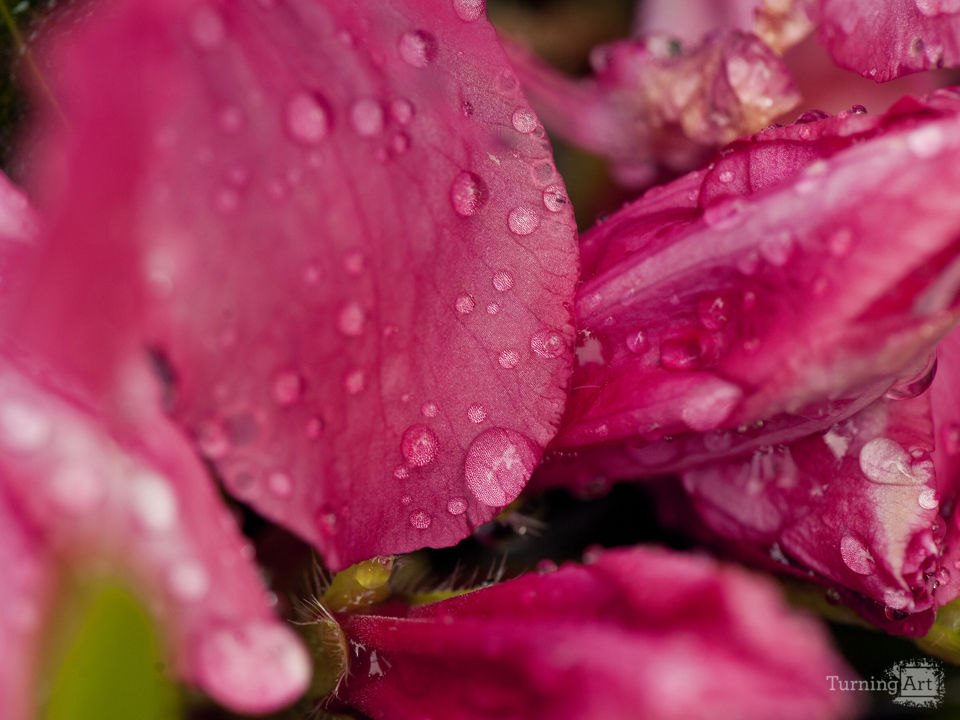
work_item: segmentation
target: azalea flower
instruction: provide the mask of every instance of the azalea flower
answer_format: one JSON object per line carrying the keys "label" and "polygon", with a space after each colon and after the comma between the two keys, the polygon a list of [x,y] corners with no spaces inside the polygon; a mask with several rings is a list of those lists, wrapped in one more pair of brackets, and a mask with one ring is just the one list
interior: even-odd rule
{"label": "azalea flower", "polygon": [[[581,563],[419,600],[391,585],[392,556],[454,545],[503,513],[527,486],[581,488],[666,474],[705,530],[701,539],[753,564],[819,581],[886,630],[916,636],[929,629],[934,609],[953,598],[955,462],[956,285],[958,98],[951,90],[903,102],[884,115],[815,113],[727,145],[712,164],[649,192],[577,240],[572,208],[539,118],[506,54],[479,0],[396,0],[366,6],[339,0],[106,0],[55,22],[36,47],[45,80],[21,157],[23,190],[0,176],[0,565],[9,581],[0,617],[0,708],[12,720],[35,714],[43,646],[62,571],[100,563],[119,570],[139,589],[167,637],[173,673],[234,712],[268,714],[302,698],[373,717],[843,718],[854,715],[858,698],[830,691],[826,678],[852,676],[816,621],[788,608],[771,581],[704,557],[641,546],[592,554]],[[602,128],[611,141],[595,148],[635,168],[675,141],[685,163],[767,121],[798,100],[777,53],[815,26],[829,34],[831,2],[764,15],[769,34],[749,35],[732,23],[689,53],[632,41],[607,51],[570,127]],[[216,485],[311,546],[334,579],[319,591],[297,630],[280,617],[245,536],[215,489]],[[620,123],[653,118],[635,155]],[[607,102],[624,81],[643,83],[641,95]],[[663,93],[690,79],[688,103]]]}

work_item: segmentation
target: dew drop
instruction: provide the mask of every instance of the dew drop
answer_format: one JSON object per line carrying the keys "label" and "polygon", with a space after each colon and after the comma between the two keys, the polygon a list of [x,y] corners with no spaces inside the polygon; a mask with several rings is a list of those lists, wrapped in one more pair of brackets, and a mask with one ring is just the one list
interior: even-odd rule
{"label": "dew drop", "polygon": [[960,427],[956,424],[952,423],[945,426],[941,433],[944,449],[948,455],[955,456],[960,454]]}
{"label": "dew drop", "polygon": [[480,177],[470,171],[462,171],[456,175],[451,184],[450,191],[450,198],[454,211],[462,217],[470,217],[476,215],[485,204],[488,196],[486,185]]}
{"label": "dew drop", "polygon": [[404,465],[398,465],[394,468],[393,475],[395,479],[401,480],[405,480],[409,478],[409,469]]}
{"label": "dew drop", "polygon": [[466,22],[471,22],[477,20],[485,12],[485,0],[452,0],[454,11],[460,19]]}
{"label": "dew drop", "polygon": [[902,610],[908,606],[910,602],[910,598],[906,591],[897,589],[889,589],[884,591],[883,601],[886,606],[896,611]]}
{"label": "dew drop", "polygon": [[357,134],[363,137],[373,137],[382,132],[384,124],[384,115],[382,107],[376,100],[366,98],[355,101],[350,110],[350,117],[352,125]]}
{"label": "dew drop", "polygon": [[853,233],[849,228],[841,227],[833,232],[828,241],[828,246],[831,253],[837,257],[841,257],[847,254],[852,247],[854,238]]}
{"label": "dew drop", "polygon": [[722,183],[726,184],[732,182],[734,178],[734,172],[726,170],[718,174],[718,180]]}
{"label": "dew drop", "polygon": [[764,236],[760,241],[759,247],[760,253],[767,262],[776,267],[780,267],[786,264],[790,257],[793,251],[793,235],[788,231],[783,231]]}
{"label": "dew drop", "polygon": [[304,385],[302,377],[297,373],[293,371],[285,371],[277,374],[274,379],[272,386],[272,396],[277,405],[282,406],[289,406],[295,404],[300,398],[302,394]]}
{"label": "dew drop", "polygon": [[429,33],[421,30],[416,30],[404,33],[400,37],[398,43],[398,50],[401,57],[408,65],[417,68],[423,68],[430,64],[435,58],[437,53],[437,43],[435,37]]}
{"label": "dew drop", "polygon": [[433,430],[422,424],[416,424],[407,428],[401,439],[401,450],[404,457],[413,467],[422,467],[434,461],[437,457],[439,442],[437,436]]}
{"label": "dew drop", "polygon": [[471,422],[478,424],[484,422],[487,417],[487,412],[483,405],[479,403],[472,403],[467,410],[467,415]]}
{"label": "dew drop", "polygon": [[706,296],[701,298],[698,303],[698,313],[700,321],[704,328],[714,331],[721,329],[729,321],[731,312],[729,304],[722,296]]}
{"label": "dew drop", "polygon": [[521,236],[530,235],[538,229],[541,220],[539,214],[531,208],[524,206],[519,206],[510,211],[508,218],[508,225],[510,230],[515,234]]}
{"label": "dew drop", "polygon": [[234,213],[238,209],[240,199],[238,194],[235,190],[225,187],[219,189],[214,196],[214,207],[220,214],[227,215]]}
{"label": "dew drop", "polygon": [[517,351],[510,349],[506,349],[501,352],[498,357],[498,362],[500,366],[506,369],[512,369],[516,367],[520,359],[519,353]]}
{"label": "dew drop", "polygon": [[421,530],[425,530],[429,528],[432,522],[432,518],[429,514],[422,510],[418,510],[410,514],[409,521],[412,527]]}
{"label": "dew drop", "polygon": [[675,371],[683,371],[700,369],[702,362],[701,349],[699,339],[696,335],[690,334],[667,339],[662,344],[660,350],[660,363],[665,369]]}
{"label": "dew drop", "polygon": [[205,5],[198,8],[191,18],[190,25],[190,36],[196,46],[203,50],[213,50],[220,46],[226,37],[226,32],[221,18],[218,13]]}
{"label": "dew drop", "polygon": [[305,432],[308,439],[316,439],[320,437],[325,428],[325,424],[322,418],[318,417],[314,417],[307,421]]}
{"label": "dew drop", "polygon": [[391,116],[396,123],[402,126],[409,124],[413,117],[414,113],[414,107],[407,99],[399,98],[392,101],[389,107]]}
{"label": "dew drop", "polygon": [[395,154],[400,155],[405,153],[409,150],[411,142],[409,136],[404,133],[397,133],[391,140],[391,147]]}
{"label": "dew drop", "polygon": [[349,395],[357,395],[365,389],[366,385],[366,373],[361,369],[356,369],[347,373],[344,379],[344,388]]}
{"label": "dew drop", "polygon": [[638,354],[643,354],[649,348],[649,343],[646,335],[641,329],[635,332],[630,334],[626,339],[627,348],[633,353]]}
{"label": "dew drop", "polygon": [[348,302],[339,311],[336,322],[338,330],[344,335],[350,337],[358,337],[363,334],[366,317],[364,311],[358,303],[354,302]]}
{"label": "dew drop", "polygon": [[849,535],[845,535],[841,540],[841,544],[840,551],[843,562],[854,572],[861,575],[869,575],[873,573],[875,569],[875,562],[869,551],[859,539]]}
{"label": "dew drop", "polygon": [[471,295],[463,294],[456,298],[455,306],[458,313],[466,315],[472,313],[475,308],[475,301]]}
{"label": "dew drop", "polygon": [[514,128],[517,132],[524,134],[528,134],[534,131],[538,124],[535,115],[529,110],[521,108],[515,111],[512,116],[511,121]]}
{"label": "dew drop", "polygon": [[447,502],[447,510],[450,515],[457,516],[461,515],[466,512],[468,505],[466,499],[462,497],[454,497]]}
{"label": "dew drop", "polygon": [[939,500],[937,499],[935,490],[931,488],[926,488],[920,492],[918,499],[918,503],[921,508],[929,510],[935,510],[939,505]]}
{"label": "dew drop", "polygon": [[935,352],[926,359],[922,367],[910,376],[898,381],[897,383],[887,390],[884,397],[891,400],[911,399],[919,396],[929,388],[935,378],[937,370],[937,360]]}
{"label": "dew drop", "polygon": [[860,451],[859,462],[861,470],[868,479],[876,483],[890,485],[914,485],[924,483],[931,477],[932,473],[926,463],[912,463],[911,457],[899,443],[888,438],[876,438],[866,443]]}
{"label": "dew drop", "polygon": [[495,315],[499,313],[500,307],[497,303],[491,302],[485,308],[486,312],[490,315]]}
{"label": "dew drop", "polygon": [[558,332],[548,329],[544,329],[534,334],[530,340],[530,347],[533,352],[540,357],[550,359],[560,357],[563,353],[565,349],[565,344],[562,337]]}
{"label": "dew drop", "polygon": [[11,400],[0,405],[0,436],[5,447],[12,451],[22,453],[32,453],[42,448],[48,441],[52,433],[52,425],[45,414],[25,403]]}
{"label": "dew drop", "polygon": [[492,278],[492,283],[495,289],[500,292],[507,292],[513,288],[514,282],[512,275],[505,271],[496,271]]}
{"label": "dew drop", "polygon": [[565,191],[563,187],[559,185],[551,185],[543,190],[542,198],[544,206],[548,211],[556,213],[562,211],[568,204],[568,199]]}
{"label": "dew drop", "polygon": [[270,492],[279,497],[285,498],[290,496],[293,488],[293,484],[289,475],[281,471],[274,471],[269,474],[267,478],[267,486]]}
{"label": "dew drop", "polygon": [[493,507],[503,507],[515,498],[523,488],[536,463],[538,454],[531,440],[517,431],[498,427],[486,430],[475,438],[468,449],[465,464],[465,474],[467,486],[480,502]]}
{"label": "dew drop", "polygon": [[328,507],[325,506],[318,509],[316,515],[316,520],[317,526],[322,535],[327,537],[331,537],[338,533],[339,520],[338,515]]}
{"label": "dew drop", "polygon": [[400,499],[401,505],[406,506],[410,505],[412,502],[412,496],[408,494],[404,494]]}
{"label": "dew drop", "polygon": [[204,567],[196,561],[182,561],[175,564],[169,571],[168,582],[171,593],[182,601],[197,601],[205,597],[210,587],[210,579]]}
{"label": "dew drop", "polygon": [[284,121],[287,132],[294,141],[306,145],[315,145],[321,142],[328,134],[330,125],[329,114],[322,100],[317,96],[304,92],[298,92],[288,100],[284,113]]}
{"label": "dew drop", "polygon": [[203,456],[212,460],[222,459],[230,451],[231,443],[228,435],[222,424],[215,422],[206,422],[201,424],[198,430],[196,440],[198,448]]}
{"label": "dew drop", "polygon": [[163,532],[169,530],[176,524],[179,511],[177,498],[166,479],[152,472],[147,471],[138,473],[133,477],[129,487],[130,498],[133,511],[142,526],[153,532]]}
{"label": "dew drop", "polygon": [[424,403],[421,407],[421,414],[425,417],[429,418],[433,418],[437,416],[438,412],[438,408],[437,403],[430,401]]}

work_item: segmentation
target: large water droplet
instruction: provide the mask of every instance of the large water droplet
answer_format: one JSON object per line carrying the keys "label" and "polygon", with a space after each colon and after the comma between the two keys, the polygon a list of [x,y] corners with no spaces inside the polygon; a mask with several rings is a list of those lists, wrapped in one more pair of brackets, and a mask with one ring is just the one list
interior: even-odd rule
{"label": "large water droplet", "polygon": [[433,430],[422,424],[416,424],[407,428],[401,439],[401,450],[404,457],[410,464],[416,467],[422,467],[434,461],[437,456],[439,444],[437,436]]}
{"label": "large water droplet", "polygon": [[530,340],[530,347],[533,352],[540,357],[548,359],[557,358],[563,354],[565,346],[562,336],[556,331],[546,329],[538,332],[533,335]]}
{"label": "large water droplet", "polygon": [[284,121],[286,129],[292,139],[299,143],[306,145],[315,145],[322,141],[328,134],[330,123],[329,114],[324,103],[318,96],[305,92],[299,92],[288,100],[284,113]]}
{"label": "large water droplet", "polygon": [[426,401],[421,407],[421,413],[424,417],[431,418],[436,417],[439,411],[438,405],[432,401]]}
{"label": "large water droplet", "polygon": [[467,410],[467,415],[471,422],[479,424],[485,421],[487,417],[487,412],[483,405],[479,403],[472,403]]}
{"label": "large water droplet", "polygon": [[349,302],[340,309],[337,318],[337,327],[340,332],[346,336],[351,337],[358,337],[363,334],[366,317],[363,309],[357,302]]}
{"label": "large water droplet", "polygon": [[868,479],[877,483],[891,485],[913,485],[922,484],[931,478],[932,472],[928,462],[914,463],[905,449],[897,442],[888,438],[875,438],[864,445],[860,452],[859,463],[861,470]]}
{"label": "large water droplet", "polygon": [[452,0],[454,10],[460,19],[466,22],[471,22],[477,20],[485,11],[485,0]]}
{"label": "large water droplet", "polygon": [[510,349],[505,349],[498,355],[498,362],[500,366],[506,369],[512,369],[516,367],[520,359],[519,353],[517,351]]}
{"label": "large water droplet", "polygon": [[886,391],[885,398],[893,400],[911,399],[920,395],[928,389],[936,376],[937,366],[937,359],[935,353],[926,358],[922,366],[914,373],[900,381]]}
{"label": "large water droplet", "polygon": [[920,491],[918,498],[918,503],[921,508],[929,510],[935,510],[939,505],[939,501],[933,488],[926,488]]}
{"label": "large water droplet", "polygon": [[376,100],[365,98],[357,101],[351,106],[350,117],[352,125],[357,134],[363,137],[373,137],[382,132],[384,124],[384,115],[382,106]]}
{"label": "large water droplet", "polygon": [[303,379],[299,374],[293,371],[285,371],[277,374],[274,379],[272,386],[272,395],[275,402],[281,406],[289,406],[295,404],[301,397],[303,390]]}
{"label": "large water droplet", "polygon": [[461,294],[456,300],[455,305],[457,312],[466,315],[472,313],[475,308],[475,301],[469,294]]}
{"label": "large water droplet", "polygon": [[840,551],[843,562],[854,572],[863,575],[869,575],[873,573],[875,569],[875,562],[871,554],[861,541],[854,537],[846,534],[841,540],[841,544]]}
{"label": "large water droplet", "polygon": [[565,191],[563,187],[559,185],[551,185],[544,189],[542,195],[543,203],[547,210],[554,213],[562,211],[566,207],[569,202]]}
{"label": "large water droplet", "polygon": [[536,117],[530,110],[522,108],[514,112],[511,119],[512,124],[515,130],[523,134],[528,134],[534,131],[538,125]]}
{"label": "large water droplet", "polygon": [[538,229],[541,221],[539,214],[531,208],[524,206],[519,206],[510,211],[508,218],[508,225],[510,230],[515,234],[521,236],[530,235]]}
{"label": "large water droplet", "polygon": [[493,507],[503,507],[515,498],[523,488],[536,463],[538,454],[531,440],[517,431],[503,428],[491,428],[477,436],[468,449],[465,464],[465,474],[467,486],[480,502]]}
{"label": "large water droplet", "polygon": [[401,57],[405,62],[413,67],[424,68],[433,61],[437,53],[437,41],[433,35],[422,30],[417,30],[403,33],[398,42],[398,50]]}
{"label": "large water droplet", "polygon": [[421,530],[425,530],[429,528],[432,523],[432,517],[426,512],[422,510],[417,510],[410,514],[409,521],[412,527]]}
{"label": "large water droplet", "polygon": [[450,197],[454,212],[463,217],[468,217],[476,215],[486,202],[488,194],[485,183],[480,177],[470,171],[463,171],[456,175],[451,184],[450,191]]}
{"label": "large water droplet", "polygon": [[413,105],[407,100],[403,98],[392,100],[389,107],[391,116],[396,123],[402,126],[409,124],[413,117],[414,113]]}

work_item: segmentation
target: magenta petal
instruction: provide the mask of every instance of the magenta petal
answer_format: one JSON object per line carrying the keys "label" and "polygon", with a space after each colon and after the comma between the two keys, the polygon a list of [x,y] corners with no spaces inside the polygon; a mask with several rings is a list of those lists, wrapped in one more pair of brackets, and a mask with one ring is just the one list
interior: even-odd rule
{"label": "magenta petal", "polygon": [[[333,568],[375,555],[453,544],[516,497],[555,430],[563,407],[573,339],[568,309],[577,270],[573,218],[544,133],[521,93],[488,21],[456,3],[390,2],[367,4],[299,0],[271,6],[264,3],[114,3],[108,20],[90,24],[58,49],[63,102],[75,132],[59,139],[36,183],[57,222],[51,232],[59,265],[40,264],[53,320],[38,329],[22,328],[27,340],[56,358],[73,349],[94,368],[104,365],[96,326],[79,337],[61,321],[77,307],[115,335],[133,328],[134,342],[154,348],[175,380],[174,415],[216,466],[231,492],[316,545]],[[65,162],[71,186],[50,192]],[[119,309],[143,307],[133,319]]]}
{"label": "magenta petal", "polygon": [[[907,394],[928,375],[927,357],[956,321],[958,279],[955,260],[960,234],[960,208],[957,204],[960,124],[956,97],[944,92],[925,105],[906,100],[882,119],[851,115],[776,129],[729,147],[705,175],[683,180],[629,206],[584,236],[585,264],[596,272],[578,291],[577,315],[586,337],[579,351],[569,414],[554,447],[561,449],[634,442],[632,453],[647,457],[635,474],[655,472],[801,437],[857,412],[900,379]],[[694,436],[694,446],[662,442],[664,435],[719,432]]]}
{"label": "magenta petal", "polygon": [[819,38],[840,65],[880,82],[886,81],[911,73],[933,68],[957,66],[960,62],[960,6],[951,0],[890,0],[864,3],[857,0],[821,0]]}
{"label": "magenta petal", "polygon": [[[29,620],[42,578],[44,557],[38,555],[36,538],[9,536],[9,507],[16,507],[52,551],[70,561],[91,557],[119,564],[145,588],[170,637],[178,673],[225,705],[241,712],[268,712],[290,703],[304,692],[311,678],[310,659],[291,629],[274,618],[247,545],[192,450],[166,418],[145,411],[130,411],[127,428],[140,428],[144,440],[136,442],[105,432],[97,419],[49,388],[29,381],[5,362],[0,373],[0,502],[0,526],[3,539],[0,560],[7,582],[13,577],[14,599],[0,611],[0,635],[11,633],[10,624]],[[150,390],[152,378],[127,375],[128,390]],[[18,657],[16,646],[5,643],[3,657]],[[23,671],[31,666],[31,649],[25,648]],[[132,407],[151,407],[148,401]]]}
{"label": "magenta petal", "polygon": [[736,569],[718,566],[711,560],[649,549],[607,551],[594,565],[565,567],[549,575],[530,575],[435,604],[414,608],[406,618],[350,616],[343,625],[352,646],[351,672],[339,694],[374,718],[415,718],[434,716],[457,720],[497,717],[506,720],[596,718],[702,719],[724,717],[803,719],[847,717],[853,709],[854,695],[830,692],[824,678],[832,674],[849,677],[849,672],[830,649],[823,629],[810,619],[787,610],[772,584]]}

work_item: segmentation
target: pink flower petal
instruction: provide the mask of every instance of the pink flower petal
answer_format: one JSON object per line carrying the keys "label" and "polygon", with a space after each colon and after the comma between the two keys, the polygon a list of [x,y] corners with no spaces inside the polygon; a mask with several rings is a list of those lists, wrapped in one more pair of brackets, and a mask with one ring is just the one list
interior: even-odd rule
{"label": "pink flower petal", "polygon": [[[51,248],[36,273],[41,296],[21,336],[45,355],[80,367],[87,378],[105,366],[104,352],[126,333],[125,349],[147,345],[159,353],[174,378],[173,414],[219,471],[229,491],[316,545],[333,568],[370,556],[454,544],[516,496],[556,427],[565,400],[572,336],[568,309],[577,270],[573,218],[541,127],[523,97],[487,21],[462,4],[400,1],[362,5],[346,2],[227,3],[182,1],[173,3],[120,2],[57,48],[60,93],[72,129],[41,149],[47,161],[33,181],[54,219]],[[495,477],[502,492],[477,494],[463,472],[480,462],[479,475]],[[467,503],[466,513],[448,513],[452,501]],[[101,387],[113,372],[99,371]]]}
{"label": "pink flower petal", "polygon": [[820,15],[819,38],[839,64],[881,83],[906,74],[939,67],[953,67],[960,64],[960,6],[952,0],[890,0],[878,3],[865,3],[854,0],[820,0]]}
{"label": "pink flower petal", "polygon": [[[857,412],[899,380],[898,393],[919,392],[930,371],[926,361],[936,343],[955,323],[958,281],[955,259],[960,226],[957,165],[960,149],[956,96],[944,91],[925,104],[906,100],[881,119],[854,114],[772,130],[727,148],[707,173],[682,180],[628,207],[584,237],[584,262],[591,277],[578,293],[577,314],[584,333],[564,428],[553,447],[567,449],[631,441],[636,474],[654,473],[801,437]],[[692,432],[671,444],[662,438]]]}
{"label": "pink flower petal", "polygon": [[814,621],[788,611],[772,585],[733,568],[719,567],[710,560],[649,549],[608,551],[592,566],[567,566],[549,575],[530,575],[442,602],[412,609],[406,618],[354,616],[343,619],[352,650],[351,673],[341,691],[343,699],[375,718],[439,716],[453,720],[498,717],[506,720],[532,718],[702,718],[730,717],[771,718],[839,718],[851,714],[854,695],[829,692],[825,677],[832,674],[850,677],[842,662],[832,653],[822,630]]}
{"label": "pink flower petal", "polygon": [[[50,387],[30,381],[5,360],[0,371],[0,487],[2,542],[0,566],[13,582],[13,599],[0,613],[0,634],[14,644],[4,643],[4,657],[18,658],[13,668],[0,667],[0,686],[24,679],[10,673],[30,673],[32,666],[30,636],[10,624],[36,623],[47,557],[36,548],[40,540],[67,561],[90,557],[119,564],[147,591],[153,608],[169,633],[178,673],[225,705],[241,712],[259,713],[281,708],[302,694],[311,680],[310,658],[292,631],[274,618],[252,560],[252,548],[243,542],[233,519],[186,442],[165,418],[149,411],[152,378],[127,376],[132,396],[145,401],[131,406],[124,432],[108,434],[98,419]],[[36,530],[33,535],[16,534],[9,508],[15,508]],[[129,440],[128,433],[142,429],[140,441]],[[23,645],[24,655],[10,649]]]}
{"label": "pink flower petal", "polygon": [[0,656],[0,715],[7,720],[28,720],[35,717],[36,680],[41,647],[44,639],[42,617],[48,605],[52,588],[48,555],[42,539],[17,511],[0,481],[0,567],[3,573],[3,603],[0,612],[0,647],[4,648]]}
{"label": "pink flower petal", "polygon": [[799,100],[793,82],[781,60],[756,36],[734,31],[709,35],[686,52],[665,35],[625,41],[595,49],[592,58],[596,77],[581,81],[568,79],[518,49],[511,52],[523,84],[548,127],[565,138],[615,162],[620,180],[628,184],[648,184],[654,163],[686,170],[708,149],[764,127],[776,117],[794,107]]}

